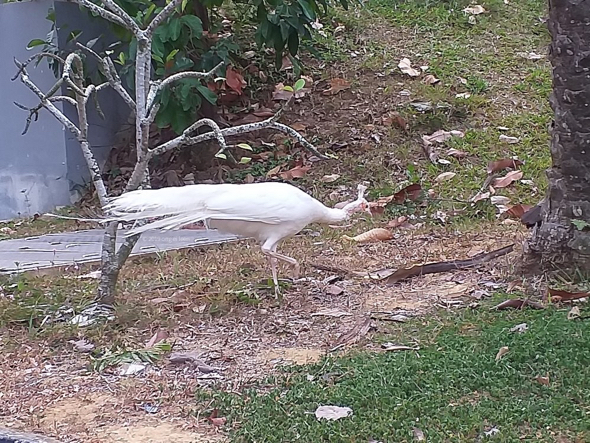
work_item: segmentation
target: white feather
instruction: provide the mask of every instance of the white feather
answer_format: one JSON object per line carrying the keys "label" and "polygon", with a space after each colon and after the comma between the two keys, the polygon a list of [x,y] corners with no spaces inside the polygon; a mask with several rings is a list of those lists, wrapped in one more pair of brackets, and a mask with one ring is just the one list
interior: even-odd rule
{"label": "white feather", "polygon": [[353,213],[365,207],[367,202],[363,197],[365,186],[359,186],[359,198],[342,209],[327,208],[320,202],[294,186],[284,183],[269,182],[250,184],[224,184],[210,185],[200,184],[181,187],[141,190],[126,193],[114,199],[105,207],[105,211],[120,221],[136,221],[157,218],[162,218],[134,228],[127,232],[128,237],[152,229],[171,230],[203,220],[210,227],[225,232],[256,239],[261,245],[263,252],[271,258],[271,266],[276,290],[278,291],[276,268],[276,260],[282,260],[293,265],[297,269],[297,260],[276,252],[277,245],[283,239],[297,234],[308,224],[315,222],[332,224],[345,220]]}

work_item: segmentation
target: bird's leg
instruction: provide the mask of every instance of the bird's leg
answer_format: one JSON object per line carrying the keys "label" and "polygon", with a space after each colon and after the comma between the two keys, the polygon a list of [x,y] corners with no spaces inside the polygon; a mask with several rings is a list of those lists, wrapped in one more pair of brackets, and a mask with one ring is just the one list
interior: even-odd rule
{"label": "bird's leg", "polygon": [[277,259],[285,262],[289,264],[293,267],[293,276],[295,279],[299,278],[300,270],[300,266],[297,260],[293,258],[276,252],[276,250],[272,250],[268,251],[262,251],[266,254]]}
{"label": "bird's leg", "polygon": [[275,298],[279,298],[280,294],[280,290],[278,280],[277,265],[277,261],[274,257],[268,256],[271,268],[273,281],[275,290]]}

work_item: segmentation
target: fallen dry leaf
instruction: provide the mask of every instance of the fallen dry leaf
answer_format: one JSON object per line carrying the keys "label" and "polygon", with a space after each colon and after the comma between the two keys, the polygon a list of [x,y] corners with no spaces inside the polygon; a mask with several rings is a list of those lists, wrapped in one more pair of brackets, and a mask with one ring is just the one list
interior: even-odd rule
{"label": "fallen dry leaf", "polygon": [[393,201],[397,204],[402,204],[407,201],[414,201],[418,199],[421,195],[422,189],[421,185],[417,183],[409,185],[397,192],[393,196]]}
{"label": "fallen dry leaf", "polygon": [[338,174],[331,174],[329,175],[324,175],[321,179],[322,182],[327,183],[331,183],[337,180],[341,176]]}
{"label": "fallen dry leaf", "polygon": [[507,168],[517,169],[519,166],[523,165],[523,162],[517,159],[504,158],[496,161],[490,162],[487,167],[487,174],[491,174],[502,171]]}
{"label": "fallen dry leaf", "polygon": [[158,329],[147,343],[145,347],[147,349],[151,348],[156,344],[168,338],[168,333],[160,329]]}
{"label": "fallen dry leaf", "polygon": [[342,334],[338,339],[335,344],[329,351],[332,352],[340,348],[345,346],[354,344],[367,334],[371,328],[371,317],[369,316],[365,318],[360,320],[352,329],[347,332]]}
{"label": "fallen dry leaf", "polygon": [[389,115],[383,116],[381,120],[382,124],[386,126],[395,126],[401,128],[399,129],[407,130],[409,127],[407,120],[398,113],[396,112]]}
{"label": "fallen dry leaf", "polygon": [[504,346],[502,347],[501,347],[496,355],[495,360],[498,361],[505,355],[509,352],[509,347],[505,346]]}
{"label": "fallen dry leaf", "polygon": [[330,88],[324,91],[323,92],[324,95],[334,95],[351,87],[351,83],[346,80],[341,78],[334,78],[330,80]]}
{"label": "fallen dry leaf", "polygon": [[452,172],[446,172],[439,174],[435,179],[435,181],[438,183],[449,180],[455,177],[456,175],[456,173]]}
{"label": "fallen dry leaf", "polygon": [[353,414],[352,409],[348,407],[332,406],[328,405],[324,405],[318,407],[315,412],[315,415],[318,420],[322,419],[329,420],[336,420],[347,417]]}
{"label": "fallen dry leaf", "polygon": [[399,345],[392,343],[387,342],[389,343],[383,343],[381,347],[386,351],[397,351],[412,350],[416,351],[419,350],[419,347],[412,347],[403,345]]}
{"label": "fallen dry leaf", "polygon": [[492,186],[495,188],[504,188],[510,185],[514,182],[520,180],[523,176],[523,172],[518,170],[507,173],[504,177],[495,178],[492,182]]}
{"label": "fallen dry leaf", "polygon": [[462,151],[452,148],[447,151],[447,155],[453,157],[457,159],[462,159],[468,156],[468,155],[466,152]]}
{"label": "fallen dry leaf", "polygon": [[74,346],[76,350],[83,353],[92,351],[95,347],[94,344],[90,343],[83,338],[82,339],[76,340],[69,340],[69,344],[70,343]]}
{"label": "fallen dry leaf", "polygon": [[143,371],[147,366],[146,364],[140,363],[123,363],[118,369],[118,374],[121,375],[132,375],[137,374]]}
{"label": "fallen dry leaf", "polygon": [[386,226],[393,229],[396,228],[400,227],[406,224],[408,224],[407,221],[407,217],[403,216],[401,216],[397,218],[389,221]]}
{"label": "fallen dry leaf", "polygon": [[310,166],[297,165],[291,169],[283,172],[278,173],[279,177],[285,180],[291,180],[304,177],[306,174],[311,168]]}
{"label": "fallen dry leaf", "polygon": [[590,297],[590,293],[586,292],[571,292],[563,290],[559,290],[548,288],[549,300],[552,302],[561,302],[575,300],[582,298]]}
{"label": "fallen dry leaf", "polygon": [[328,295],[337,296],[343,293],[345,291],[340,286],[333,284],[332,285],[328,285],[325,290],[325,293]]}
{"label": "fallen dry leaf", "polygon": [[306,125],[300,122],[296,122],[291,125],[292,129],[293,129],[299,132],[305,131],[307,127]]}
{"label": "fallen dry leaf", "polygon": [[417,77],[421,75],[421,72],[411,66],[411,61],[407,58],[402,58],[398,64],[398,68],[402,71],[401,72],[412,77]]}
{"label": "fallen dry leaf", "polygon": [[491,197],[489,192],[478,192],[475,196],[470,199],[471,202],[475,203],[479,201],[485,200]]}
{"label": "fallen dry leaf", "polygon": [[292,91],[285,90],[285,85],[282,83],[278,83],[280,84],[275,85],[275,89],[272,96],[273,100],[278,101],[286,101],[290,99],[293,95]]}
{"label": "fallen dry leaf", "polygon": [[518,299],[509,299],[491,308],[493,310],[518,309],[522,309],[528,306],[535,309],[543,309],[545,308],[542,304],[528,300]]}
{"label": "fallen dry leaf", "polygon": [[456,94],[455,98],[462,99],[467,99],[471,97],[471,94],[467,92],[462,92],[464,93],[460,93]]}
{"label": "fallen dry leaf", "polygon": [[568,320],[572,320],[580,317],[581,313],[579,307],[577,306],[575,306],[571,308],[567,315]]}
{"label": "fallen dry leaf", "polygon": [[472,5],[474,6],[467,7],[463,9],[463,12],[468,13],[466,14],[478,15],[486,12],[482,5]]}
{"label": "fallen dry leaf", "polygon": [[520,140],[519,138],[515,137],[507,136],[503,134],[502,133],[499,137],[499,140],[506,143],[511,144],[515,144],[519,142]]}
{"label": "fallen dry leaf", "polygon": [[462,138],[464,137],[464,133],[460,131],[455,130],[449,131],[439,130],[429,135],[422,135],[423,144],[428,145],[435,143],[443,143],[448,140],[452,137],[457,137]]}
{"label": "fallen dry leaf", "polygon": [[345,316],[349,316],[354,315],[348,311],[344,311],[338,308],[326,308],[311,314],[312,317],[319,316],[335,317],[337,318]]}
{"label": "fallen dry leaf", "polygon": [[218,410],[219,409],[215,408],[207,419],[209,422],[215,426],[222,426],[226,423],[227,419],[224,417],[218,417]]}
{"label": "fallen dry leaf", "polygon": [[416,201],[421,195],[422,189],[420,184],[415,183],[407,186],[394,194],[386,197],[381,197],[375,201],[369,203],[369,208],[372,215],[381,214],[383,213],[385,208],[389,203],[393,202],[397,204],[402,204],[408,201]]}
{"label": "fallen dry leaf", "polygon": [[534,53],[536,52],[527,52],[529,53],[523,52],[518,52],[516,55],[529,60],[539,60],[545,58],[545,55],[539,54]]}
{"label": "fallen dry leaf", "polygon": [[508,204],[510,202],[510,198],[505,196],[492,196],[490,197],[490,201],[494,206],[504,205]]}
{"label": "fallen dry leaf", "polygon": [[424,435],[423,431],[418,428],[413,427],[412,429],[413,433],[414,440],[417,441],[426,441],[425,435]]}
{"label": "fallen dry leaf", "polygon": [[426,75],[422,80],[423,83],[431,85],[435,85],[440,82],[440,79],[436,78],[434,75],[430,74],[428,75]]}
{"label": "fallen dry leaf", "polygon": [[532,208],[532,206],[528,205],[520,204],[516,204],[518,205],[513,205],[508,207],[508,210],[504,213],[508,216],[514,218],[521,219],[524,214]]}
{"label": "fallen dry leaf", "polygon": [[270,178],[275,176],[278,174],[282,167],[282,165],[279,165],[269,170],[266,174],[266,178]]}
{"label": "fallen dry leaf", "polygon": [[535,377],[535,381],[536,381],[541,384],[544,385],[548,386],[550,384],[550,380],[548,375],[544,376],[540,376]]}
{"label": "fallen dry leaf", "polygon": [[346,240],[354,241],[360,243],[368,243],[386,241],[393,239],[393,234],[389,230],[382,228],[375,228],[368,231],[353,237],[345,235],[342,237]]}
{"label": "fallen dry leaf", "polygon": [[513,332],[519,333],[523,333],[527,331],[528,330],[528,326],[527,323],[522,323],[514,326],[510,329],[510,332],[515,333]]}
{"label": "fallen dry leaf", "polygon": [[243,89],[247,84],[242,75],[231,66],[228,66],[226,70],[226,83],[229,88],[241,95]]}

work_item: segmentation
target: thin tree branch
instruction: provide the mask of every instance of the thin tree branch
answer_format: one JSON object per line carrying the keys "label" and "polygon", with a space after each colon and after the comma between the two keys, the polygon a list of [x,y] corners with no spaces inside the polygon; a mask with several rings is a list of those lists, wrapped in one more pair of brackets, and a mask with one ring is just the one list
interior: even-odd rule
{"label": "thin tree branch", "polygon": [[82,68],[82,63],[79,55],[75,53],[70,53],[66,58],[62,75],[62,79],[75,91],[77,95],[85,96],[84,90],[74,83],[72,76],[80,75],[80,72],[73,72],[73,66],[75,62],[76,69],[81,70]]}
{"label": "thin tree branch", "polygon": [[150,23],[145,31],[143,31],[145,38],[151,39],[154,32],[161,23],[167,19],[182,2],[182,0],[173,0],[168,4],[166,5],[154,19]]}
{"label": "thin tree branch", "polygon": [[[263,121],[259,122],[221,129],[220,132],[223,137],[233,136],[265,129],[275,129],[289,135],[297,140],[307,149],[315,155],[322,159],[329,158],[322,154],[298,132],[288,126],[273,121],[274,116]],[[218,138],[214,132],[209,132],[193,137],[186,137],[184,134],[157,147],[149,151],[151,157],[157,156],[176,148],[197,144],[207,140]]]}
{"label": "thin tree branch", "polygon": [[136,103],[124,87],[121,79],[112,61],[108,56],[102,57],[90,48],[78,42],[77,41],[76,46],[94,57],[102,66],[103,73],[111,86],[121,97],[134,113],[136,112]]}
{"label": "thin tree branch", "polygon": [[[79,136],[80,132],[74,123],[65,116],[62,111],[60,111],[30,79],[25,68],[20,66],[20,62],[16,61],[17,65],[20,70],[20,78],[23,83],[37,95],[41,102],[42,106],[46,108],[53,116],[77,137]],[[28,111],[36,108],[26,108]],[[21,104],[19,107],[24,108]],[[40,106],[37,111],[40,109]]]}
{"label": "thin tree branch", "polygon": [[307,141],[299,132],[288,126],[277,122],[269,122],[268,128],[275,129],[288,135],[297,140],[306,149],[312,153],[316,156],[321,159],[327,159],[328,157],[322,154],[316,149],[314,145]]}
{"label": "thin tree branch", "polygon": [[126,28],[132,32],[138,38],[143,32],[139,26],[131,16],[122,8],[116,3],[112,0],[102,0],[103,4],[109,9],[126,24]]}
{"label": "thin tree branch", "polygon": [[220,128],[216,122],[210,119],[204,118],[196,122],[185,130],[182,135],[190,138],[190,134],[194,132],[199,128],[206,125],[210,127],[216,139],[220,146],[220,148],[216,155],[223,153],[228,149],[227,144],[225,139],[222,133]]}
{"label": "thin tree branch", "polygon": [[[47,99],[52,102],[57,102],[62,101],[66,102],[75,107],[76,106],[76,102],[73,98],[66,96],[51,96],[53,97],[48,97]],[[43,105],[41,104],[37,106],[43,107]],[[23,108],[20,106],[19,106],[19,107]]]}
{"label": "thin tree branch", "polygon": [[29,64],[37,59],[45,57],[51,58],[57,61],[63,65],[66,62],[63,58],[53,53],[47,52],[41,52],[31,56],[30,58],[20,64],[22,67],[17,72],[11,79],[12,82],[17,79],[21,73],[21,69],[28,67]]}
{"label": "thin tree branch", "polygon": [[223,61],[207,72],[203,72],[189,71],[177,73],[170,76],[163,80],[152,82],[147,101],[148,119],[154,120],[150,115],[153,111],[154,102],[157,95],[160,92],[166,87],[172,84],[173,82],[189,78],[202,79],[210,77],[221,67],[222,67],[224,63]]}
{"label": "thin tree branch", "polygon": [[127,23],[117,15],[98,5],[88,0],[65,0],[66,2],[75,3],[80,5],[95,13],[105,19],[112,22],[120,25],[127,28]]}

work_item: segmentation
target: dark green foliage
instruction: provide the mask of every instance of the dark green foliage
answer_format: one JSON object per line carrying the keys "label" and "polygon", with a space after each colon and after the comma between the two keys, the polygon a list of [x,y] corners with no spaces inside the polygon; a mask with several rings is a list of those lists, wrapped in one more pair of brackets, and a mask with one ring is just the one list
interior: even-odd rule
{"label": "dark green foliage", "polygon": [[[155,31],[152,43],[152,65],[155,78],[160,79],[175,73],[192,70],[208,72],[223,61],[225,65],[239,65],[239,48],[233,36],[219,36],[220,25],[218,16],[211,12],[213,8],[223,5],[223,0],[207,0],[200,3],[207,9],[197,12],[194,1],[185,0],[175,13]],[[286,51],[298,67],[297,62],[293,59],[298,53],[301,40],[311,39],[312,23],[328,10],[327,0],[270,0],[252,0],[235,5],[242,12],[245,21],[252,21],[257,28],[254,38],[259,48],[265,47],[274,48],[277,68],[281,66],[283,56]],[[198,118],[197,113],[204,100],[216,105],[217,95],[202,82],[185,80],[172,85],[168,93],[161,94],[160,101],[161,106],[156,121],[160,128],[171,126],[174,132],[180,133]],[[94,48],[102,55],[109,54],[119,66],[119,71],[129,89],[133,89],[137,48],[137,42],[131,32],[118,25],[110,24],[118,41],[101,50]],[[146,27],[163,8],[150,0],[119,0],[118,4],[142,27]],[[43,46],[44,51],[58,51],[53,43],[55,36],[53,31],[44,39],[33,39],[28,47]],[[105,81],[94,69],[95,74],[88,74],[88,80],[94,82]],[[71,40],[82,38],[83,31],[72,32]],[[225,69],[219,69],[215,76],[225,77]],[[204,32],[203,20],[198,14],[207,19],[208,29]],[[338,0],[343,7],[348,8],[347,0]],[[48,17],[55,25],[55,17],[51,13]],[[59,67],[53,64],[56,75]]]}

